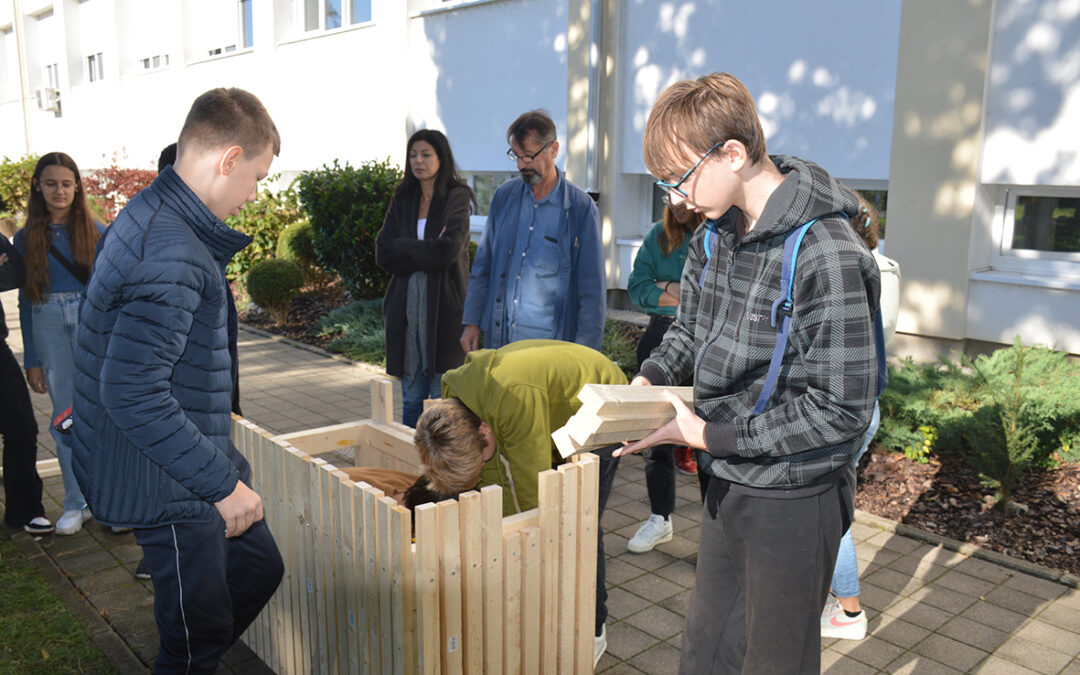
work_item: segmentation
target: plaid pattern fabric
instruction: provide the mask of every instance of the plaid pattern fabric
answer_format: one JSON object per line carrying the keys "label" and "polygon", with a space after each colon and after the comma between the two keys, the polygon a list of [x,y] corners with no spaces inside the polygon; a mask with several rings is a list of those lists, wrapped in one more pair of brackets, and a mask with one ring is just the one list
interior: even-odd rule
{"label": "plaid pattern fabric", "polygon": [[[679,383],[693,373],[697,413],[707,421],[706,440],[713,461],[706,466],[711,474],[748,486],[778,488],[805,485],[849,462],[859,445],[874,408],[877,369],[872,318],[878,307],[879,275],[875,261],[842,214],[854,215],[859,207],[853,194],[817,165],[799,158],[776,156],[772,159],[787,178],[771,197],[753,230],[736,242],[736,208],[708,225],[716,230],[715,245],[701,287],[697,285],[706,264],[703,227],[693,236],[682,280],[682,296],[677,320],[641,371],[654,384]],[[778,329],[771,324],[772,303],[778,298],[785,234],[814,218],[821,219],[808,230],[795,264],[792,326],[777,385],[764,414],[751,414],[766,376]]]}

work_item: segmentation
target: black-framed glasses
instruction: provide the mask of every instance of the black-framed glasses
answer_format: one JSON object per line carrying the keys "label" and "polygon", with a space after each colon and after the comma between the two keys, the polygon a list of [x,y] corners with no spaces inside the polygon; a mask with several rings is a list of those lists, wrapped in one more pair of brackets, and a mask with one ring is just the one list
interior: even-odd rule
{"label": "black-framed glasses", "polygon": [[555,142],[554,138],[537,151],[529,155],[519,155],[514,152],[512,148],[508,149],[506,155],[510,160],[515,161],[531,162]]}
{"label": "black-framed glasses", "polygon": [[656,185],[664,190],[667,198],[669,204],[670,200],[669,193],[676,192],[684,198],[690,198],[680,187],[715,149],[724,145],[728,141],[724,141],[718,142],[708,149],[694,165],[688,170],[683,175],[676,183],[670,183],[660,180],[655,181]]}

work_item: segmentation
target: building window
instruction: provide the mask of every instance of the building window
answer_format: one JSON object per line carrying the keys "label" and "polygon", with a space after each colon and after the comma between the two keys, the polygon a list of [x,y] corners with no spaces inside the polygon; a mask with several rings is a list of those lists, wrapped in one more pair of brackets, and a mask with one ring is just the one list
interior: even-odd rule
{"label": "building window", "polygon": [[89,82],[95,82],[104,78],[103,65],[103,56],[101,52],[87,56],[88,78]]}
{"label": "building window", "polygon": [[1013,206],[1011,247],[1013,251],[1023,250],[1050,253],[1080,253],[1080,218],[1078,213],[1079,197],[1044,197],[1024,195],[1018,195]]}
{"label": "building window", "polygon": [[60,88],[59,79],[59,70],[57,62],[44,66],[44,74],[45,86],[57,90]]}
{"label": "building window", "polygon": [[480,173],[472,174],[469,178],[477,200],[477,209],[473,216],[487,217],[494,192],[504,183],[518,175],[516,172],[493,172],[491,173]]}
{"label": "building window", "polygon": [[140,63],[144,70],[153,70],[166,68],[169,64],[169,54],[164,54],[162,55],[156,55],[140,59]]}
{"label": "building window", "polygon": [[1080,277],[1080,190],[1065,188],[1024,187],[1007,189],[1004,208],[999,207],[994,250],[990,266],[998,269],[1030,274]]}
{"label": "building window", "polygon": [[354,24],[362,23],[371,21],[371,0],[303,0],[303,9],[304,31],[331,30]]}
{"label": "building window", "polygon": [[243,48],[251,48],[253,45],[253,17],[252,0],[240,0],[239,4],[241,31],[241,43]]}

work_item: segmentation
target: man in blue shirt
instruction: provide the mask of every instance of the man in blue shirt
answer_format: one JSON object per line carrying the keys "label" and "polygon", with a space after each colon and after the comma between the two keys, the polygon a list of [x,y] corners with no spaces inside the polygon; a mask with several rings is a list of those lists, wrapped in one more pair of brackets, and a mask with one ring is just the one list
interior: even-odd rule
{"label": "man in blue shirt", "polygon": [[503,184],[493,196],[485,229],[472,267],[463,316],[462,346],[467,353],[479,348],[481,330],[484,335],[484,348],[496,349],[511,342],[526,339],[554,339],[575,342],[598,350],[602,344],[605,315],[606,287],[603,249],[597,207],[588,194],[568,181],[555,165],[559,147],[554,123],[545,111],[536,110],[523,113],[510,126],[506,135],[510,146],[507,155],[516,161],[520,177]]}

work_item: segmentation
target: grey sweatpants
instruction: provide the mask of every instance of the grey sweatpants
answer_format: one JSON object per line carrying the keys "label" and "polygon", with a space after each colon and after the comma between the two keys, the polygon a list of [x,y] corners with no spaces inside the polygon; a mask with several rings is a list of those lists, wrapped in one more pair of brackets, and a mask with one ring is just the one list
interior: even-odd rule
{"label": "grey sweatpants", "polygon": [[696,576],[683,636],[680,669],[682,675],[754,673],[788,675],[820,672],[820,616],[827,594],[841,536],[851,523],[853,511],[853,483],[848,472],[841,468],[810,486],[787,490],[767,490],[751,488],[720,479],[712,479],[703,512]]}

